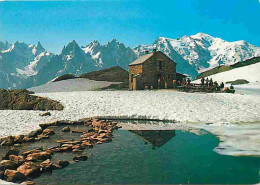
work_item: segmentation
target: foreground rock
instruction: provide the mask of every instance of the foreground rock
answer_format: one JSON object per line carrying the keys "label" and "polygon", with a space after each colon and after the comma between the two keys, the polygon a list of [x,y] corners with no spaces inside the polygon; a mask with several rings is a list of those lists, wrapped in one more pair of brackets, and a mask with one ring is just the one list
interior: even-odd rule
{"label": "foreground rock", "polygon": [[4,174],[5,179],[10,182],[22,182],[26,180],[27,179],[25,175],[17,171],[13,170],[6,170]]}
{"label": "foreground rock", "polygon": [[25,175],[26,176],[38,176],[40,171],[40,167],[34,163],[32,162],[26,162],[23,164],[18,168],[17,167],[17,171]]}
{"label": "foreground rock", "polygon": [[46,112],[39,115],[43,117],[46,116],[51,116],[51,113],[50,112]]}
{"label": "foreground rock", "polygon": [[0,102],[1,102],[0,106],[0,110],[39,110],[43,111],[52,110],[63,110],[64,107],[58,102],[47,98],[44,98],[31,95],[33,93],[32,92],[25,90],[10,90],[0,89]]}
{"label": "foreground rock", "polygon": [[33,153],[28,155],[26,159],[26,161],[43,161],[49,159],[53,158],[52,157],[51,153],[44,151],[46,152]]}
{"label": "foreground rock", "polygon": [[71,129],[69,127],[65,127],[60,131],[65,132],[70,132]]}
{"label": "foreground rock", "polygon": [[4,160],[0,162],[0,169],[16,169],[17,165],[14,161],[8,160]]}

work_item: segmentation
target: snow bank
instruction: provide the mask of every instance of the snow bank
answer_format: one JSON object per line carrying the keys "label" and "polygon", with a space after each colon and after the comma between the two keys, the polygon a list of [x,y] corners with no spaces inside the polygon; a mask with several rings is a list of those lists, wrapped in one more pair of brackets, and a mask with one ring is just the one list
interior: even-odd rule
{"label": "snow bank", "polygon": [[[244,79],[250,82],[260,82],[260,72],[259,74],[260,68],[260,63],[255,63],[257,64],[254,64],[238,68],[232,70],[219,73],[212,75],[207,78],[211,79],[212,77],[213,81],[217,81],[218,83],[230,81],[234,81],[240,79]],[[200,83],[200,78],[199,80],[195,80],[194,83]]]}
{"label": "snow bank", "polygon": [[76,120],[84,117],[97,116],[111,116],[118,117],[141,118],[168,120],[174,120],[182,122],[199,123],[205,123],[209,122],[216,123],[230,122],[231,123],[260,121],[260,97],[249,96],[245,95],[223,94],[206,94],[184,93],[168,91],[137,91],[133,92],[127,91],[83,91],[79,92],[69,92],[47,93],[42,93],[38,95],[50,98],[61,102],[65,107],[63,111],[49,111],[53,114],[49,117],[38,117],[39,111],[16,111],[8,110],[0,111],[1,126],[0,135],[7,135],[25,131],[38,127],[38,123],[48,122],[53,120],[66,119]]}
{"label": "snow bank", "polygon": [[101,88],[107,87],[111,85],[112,84],[117,84],[121,82],[116,82],[96,81],[83,78],[77,78],[75,79],[71,79],[54,82],[50,82],[46,84],[39,86],[30,88],[27,90],[32,91],[38,93],[60,92],[64,92],[81,91],[86,91],[95,90]]}

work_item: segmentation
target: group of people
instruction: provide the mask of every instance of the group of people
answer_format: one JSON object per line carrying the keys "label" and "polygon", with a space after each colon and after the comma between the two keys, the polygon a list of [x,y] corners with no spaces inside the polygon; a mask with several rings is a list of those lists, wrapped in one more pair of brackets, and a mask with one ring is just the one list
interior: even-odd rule
{"label": "group of people", "polygon": [[[223,91],[221,90],[225,89],[225,86],[223,82],[220,83],[220,86],[216,80],[214,83],[212,78],[209,79],[209,78],[204,79],[206,78],[202,77],[201,80],[201,87],[207,87],[213,90],[219,91]],[[191,84],[191,79],[189,78],[184,78],[183,80],[179,81],[173,80],[173,83],[174,87],[180,86],[188,88],[194,85]],[[231,84],[230,89],[230,90],[234,90],[234,88]]]}
{"label": "group of people", "polygon": [[173,80],[173,85],[174,87],[181,86],[186,87],[191,85],[191,79],[189,78],[186,79],[185,77],[182,81],[178,80],[179,81]]}
{"label": "group of people", "polygon": [[201,79],[201,86],[204,87],[209,87],[214,88],[219,91],[220,90],[224,88],[224,84],[225,83],[221,82],[220,86],[217,81],[213,82],[212,78],[208,79],[207,77],[206,80],[203,76]]}
{"label": "group of people", "polygon": [[[223,82],[221,82],[220,86],[217,81],[213,82],[212,78],[208,79],[207,77],[206,80],[203,76],[201,79],[201,83],[202,87],[209,87],[218,91],[223,90],[225,86]],[[234,88],[231,84],[230,89],[233,90],[234,90]]]}

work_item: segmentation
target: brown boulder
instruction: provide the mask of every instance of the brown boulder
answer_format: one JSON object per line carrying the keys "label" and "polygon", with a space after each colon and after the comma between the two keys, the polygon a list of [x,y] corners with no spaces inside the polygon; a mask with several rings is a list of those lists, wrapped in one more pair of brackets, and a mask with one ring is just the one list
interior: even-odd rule
{"label": "brown boulder", "polygon": [[26,158],[29,154],[38,153],[42,152],[42,148],[38,148],[36,149],[30,150],[23,153],[21,154]]}
{"label": "brown boulder", "polygon": [[42,139],[49,139],[51,137],[49,135],[41,134],[37,136],[37,139],[41,140]]}
{"label": "brown boulder", "polygon": [[48,159],[44,161],[40,164],[41,170],[42,171],[52,171],[53,167],[52,163],[51,165],[51,161],[52,160]]}
{"label": "brown boulder", "polygon": [[40,169],[40,167],[34,163],[32,162],[25,162],[25,163],[21,165],[21,166],[17,168],[17,171],[25,175],[26,176],[35,176],[39,175]]}
{"label": "brown boulder", "polygon": [[64,108],[63,107],[59,102],[46,98],[35,96],[29,95],[32,93],[28,91],[21,89],[14,90],[10,90],[0,89],[0,102],[1,102],[0,106],[0,110],[40,110],[44,111],[49,110],[61,110]]}
{"label": "brown boulder", "polygon": [[0,171],[0,179],[3,180],[4,178],[4,171]]}
{"label": "brown boulder", "polygon": [[17,171],[13,170],[10,170],[6,169],[4,175],[6,180],[10,182],[22,182],[26,180],[27,179],[25,175]]}
{"label": "brown boulder", "polygon": [[47,152],[40,152],[38,153],[33,153],[28,155],[26,159],[26,161],[43,161],[49,159],[51,159],[52,158],[51,153]]}
{"label": "brown boulder", "polygon": [[59,147],[61,148],[56,148],[51,151],[55,152],[65,152],[72,151],[72,147]]}
{"label": "brown boulder", "polygon": [[39,129],[31,131],[27,136],[30,138],[33,137],[37,137],[38,135],[42,133],[42,129]]}
{"label": "brown boulder", "polygon": [[36,184],[32,181],[26,181],[20,184],[24,185],[32,185]]}
{"label": "brown boulder", "polygon": [[80,156],[76,156],[72,159],[76,162],[81,161],[86,161],[88,158],[88,156],[84,155],[78,155]]}
{"label": "brown boulder", "polygon": [[86,141],[83,141],[81,145],[83,147],[88,147],[92,148],[93,146],[90,142]]}
{"label": "brown boulder", "polygon": [[61,166],[63,168],[67,167],[70,163],[68,161],[64,161],[58,160],[57,163],[57,165]]}
{"label": "brown boulder", "polygon": [[13,148],[9,150],[3,158],[3,160],[9,160],[9,156],[12,155],[19,155],[19,151],[16,149]]}
{"label": "brown boulder", "polygon": [[65,132],[70,132],[70,127],[65,127],[60,131]]}
{"label": "brown boulder", "polygon": [[80,149],[73,149],[72,152],[78,153],[82,153],[84,151]]}
{"label": "brown boulder", "polygon": [[52,166],[52,170],[58,170],[63,168],[57,164],[53,164]]}
{"label": "brown boulder", "polygon": [[19,135],[15,137],[14,142],[19,143],[23,143],[23,141],[24,135]]}
{"label": "brown boulder", "polygon": [[51,113],[49,112],[46,112],[38,115],[42,116],[51,116]]}
{"label": "brown boulder", "polygon": [[1,142],[0,146],[12,146],[14,143],[14,137],[13,136],[9,136],[5,138],[3,138],[2,144]]}
{"label": "brown boulder", "polygon": [[21,165],[24,161],[24,157],[23,156],[11,155],[10,154],[9,159],[19,165],[20,163]]}
{"label": "brown boulder", "polygon": [[17,165],[16,163],[10,160],[2,160],[0,163],[0,168],[5,169],[16,169]]}
{"label": "brown boulder", "polygon": [[23,142],[30,142],[35,141],[35,138],[31,137],[27,137],[27,136],[23,138]]}
{"label": "brown boulder", "polygon": [[47,129],[49,128],[45,129],[44,129],[42,133],[42,134],[47,135],[52,135],[56,133],[51,129]]}

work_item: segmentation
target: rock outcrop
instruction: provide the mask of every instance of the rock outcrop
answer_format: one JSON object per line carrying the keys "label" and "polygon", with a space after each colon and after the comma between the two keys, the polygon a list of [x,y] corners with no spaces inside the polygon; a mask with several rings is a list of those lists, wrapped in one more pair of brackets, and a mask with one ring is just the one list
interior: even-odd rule
{"label": "rock outcrop", "polygon": [[43,111],[52,110],[63,110],[63,105],[56,101],[49,99],[31,95],[34,93],[26,90],[10,90],[0,89],[0,102],[1,102],[0,106],[0,110],[39,110]]}

